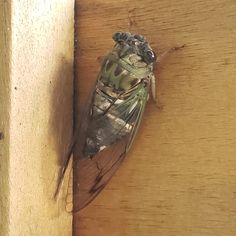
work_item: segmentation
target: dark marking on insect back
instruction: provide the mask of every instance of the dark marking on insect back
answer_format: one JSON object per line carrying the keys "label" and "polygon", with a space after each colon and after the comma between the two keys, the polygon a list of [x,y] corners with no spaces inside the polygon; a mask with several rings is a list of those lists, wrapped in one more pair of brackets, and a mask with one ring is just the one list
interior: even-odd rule
{"label": "dark marking on insect back", "polygon": [[107,71],[112,67],[113,63],[113,62],[108,60],[106,63],[106,69]]}
{"label": "dark marking on insect back", "polygon": [[4,135],[3,132],[0,132],[0,140],[4,139]]}
{"label": "dark marking on insect back", "polygon": [[131,81],[130,84],[132,87],[137,83],[138,79],[135,79]]}
{"label": "dark marking on insect back", "polygon": [[117,66],[115,71],[114,74],[116,76],[120,75],[122,72],[122,68],[119,66]]}

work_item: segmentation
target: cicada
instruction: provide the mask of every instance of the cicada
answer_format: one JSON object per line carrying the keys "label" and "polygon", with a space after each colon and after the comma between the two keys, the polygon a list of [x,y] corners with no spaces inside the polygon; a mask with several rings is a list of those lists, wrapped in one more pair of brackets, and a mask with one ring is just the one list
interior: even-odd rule
{"label": "cicada", "polygon": [[105,58],[103,62],[90,99],[87,111],[83,117],[78,133],[75,137],[76,142],[79,144],[74,152],[74,193],[73,210],[78,211],[88,204],[101,192],[124,159],[127,153],[130,149],[141,122],[150,91],[154,100],[156,100],[155,83],[155,78],[153,72],[153,67],[156,60],[156,55],[145,38],[143,36],[126,32],[117,32],[112,36],[115,42],[115,46]]}

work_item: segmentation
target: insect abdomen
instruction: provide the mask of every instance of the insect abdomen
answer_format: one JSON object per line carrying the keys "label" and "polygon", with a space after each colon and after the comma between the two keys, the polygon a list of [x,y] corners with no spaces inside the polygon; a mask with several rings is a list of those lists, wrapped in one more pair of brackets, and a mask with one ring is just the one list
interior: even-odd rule
{"label": "insect abdomen", "polygon": [[[109,146],[129,133],[132,127],[130,124],[125,122],[125,118],[122,115],[122,107],[119,112],[114,113],[112,108],[119,106],[119,99],[116,102],[100,91],[100,93],[97,91],[95,95],[93,106],[92,108],[93,116],[96,119],[91,124],[88,130],[84,151],[84,155],[89,156],[93,156],[98,152]],[[103,119],[98,119],[103,116]]]}

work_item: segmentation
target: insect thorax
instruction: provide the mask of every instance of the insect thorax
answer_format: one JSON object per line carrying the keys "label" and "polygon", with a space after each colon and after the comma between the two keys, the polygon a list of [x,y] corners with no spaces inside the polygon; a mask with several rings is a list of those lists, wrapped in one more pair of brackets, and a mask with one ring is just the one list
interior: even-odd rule
{"label": "insect thorax", "polygon": [[119,44],[113,50],[105,59],[102,66],[99,78],[99,80],[102,84],[101,89],[105,92],[111,95],[113,94],[117,94],[126,92],[135,87],[142,79],[147,78],[152,71],[152,65],[148,65],[142,61],[141,57],[134,53],[129,53],[129,48],[125,47],[121,48]]}

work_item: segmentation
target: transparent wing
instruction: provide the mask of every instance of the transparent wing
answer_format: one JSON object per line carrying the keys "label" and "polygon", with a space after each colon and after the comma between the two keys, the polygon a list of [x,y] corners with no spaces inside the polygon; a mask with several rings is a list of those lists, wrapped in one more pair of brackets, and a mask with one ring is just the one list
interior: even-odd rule
{"label": "transparent wing", "polygon": [[[81,142],[84,138],[88,124],[90,114],[90,106],[92,103],[93,97],[93,93],[90,93],[84,106],[87,109],[83,109],[83,112],[78,111],[80,115],[74,125],[74,132],[73,137],[68,148],[64,163],[63,164],[60,168],[57,179],[57,186],[54,193],[54,199],[57,199],[61,189],[61,186],[63,183],[65,175],[68,170],[68,168],[74,150],[80,150],[81,148],[82,142]],[[71,193],[69,194],[68,192],[66,199],[66,208],[67,210],[67,205],[71,205],[73,203],[67,199],[72,198]],[[93,90],[94,92],[97,81],[96,80],[94,84],[92,87],[92,92]],[[69,186],[69,181],[68,183],[64,183],[64,184]],[[69,170],[71,172],[70,173],[74,171]],[[72,163],[72,167],[73,169],[73,165]],[[69,189],[69,187],[66,188]],[[76,111],[77,113],[77,108]]]}
{"label": "transparent wing", "polygon": [[[130,148],[133,142],[136,133],[140,123],[146,103],[149,86],[146,86],[144,96],[136,96],[131,99],[133,100],[127,100],[123,103],[118,106],[111,107],[112,112],[119,112],[123,117],[127,124],[132,124],[132,128],[129,134],[118,140],[114,143],[108,147],[91,158],[81,156],[81,150],[74,151],[74,178],[73,189],[74,193],[73,202],[73,211],[76,212],[83,208],[91,202],[101,191],[106,185],[109,181],[124,159],[127,152]],[[107,121],[105,116],[101,116],[100,118],[95,121],[91,119],[91,117],[88,118],[88,124],[84,126],[88,127],[99,128],[103,123]],[[117,132],[122,132],[123,129],[125,129],[125,124],[121,124],[117,130]],[[105,138],[109,141],[112,137],[110,136],[116,136],[116,133],[111,133]],[[126,108],[124,111],[121,109],[125,107]],[[130,110],[132,112],[125,112]],[[84,135],[78,135],[81,137]]]}
{"label": "transparent wing", "polygon": [[118,143],[113,144],[112,146],[99,153],[91,159],[90,158],[86,159],[74,159],[74,176],[73,193],[74,191],[73,198],[73,211],[76,212],[88,205],[102,190],[106,185],[115,172],[118,168],[122,162],[125,156],[125,151],[126,143],[124,139]]}

